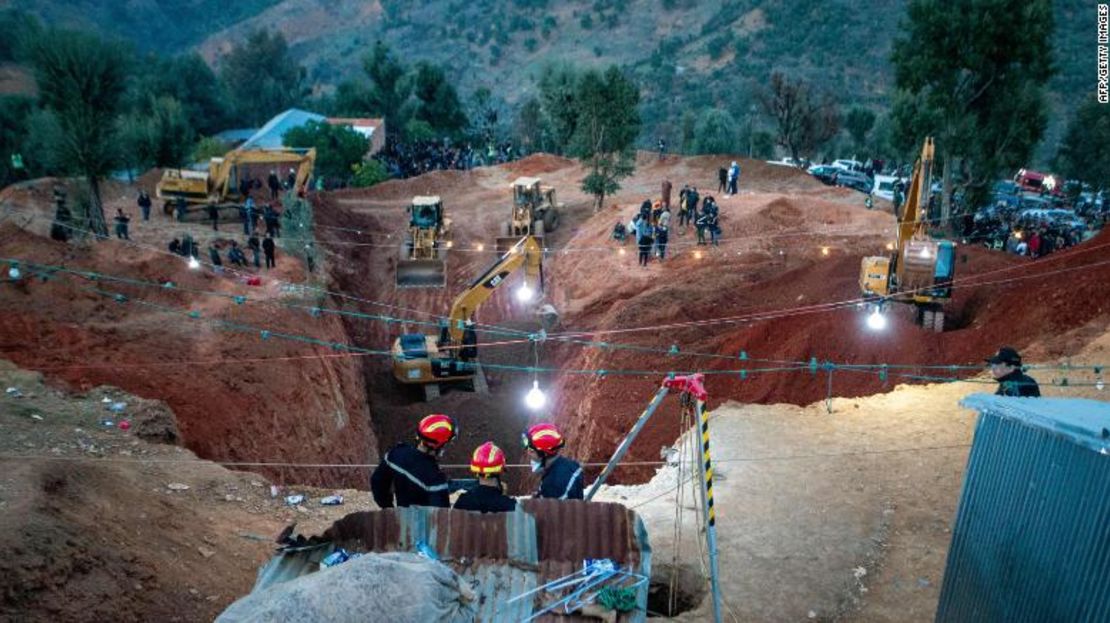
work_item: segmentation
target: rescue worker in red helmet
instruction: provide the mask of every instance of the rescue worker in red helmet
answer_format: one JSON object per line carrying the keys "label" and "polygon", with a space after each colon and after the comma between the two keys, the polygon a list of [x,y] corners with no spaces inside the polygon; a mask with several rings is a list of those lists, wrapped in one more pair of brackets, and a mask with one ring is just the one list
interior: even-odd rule
{"label": "rescue worker in red helmet", "polygon": [[536,458],[531,461],[533,472],[542,472],[540,488],[534,497],[561,499],[583,499],[583,476],[581,467],[577,462],[559,455],[559,451],[565,444],[565,439],[556,427],[549,423],[540,423],[529,428],[523,435],[524,445],[534,453]]}
{"label": "rescue worker in red helmet", "polygon": [[513,512],[517,505],[514,499],[504,494],[501,477],[505,464],[505,454],[497,445],[487,441],[474,450],[470,464],[470,469],[478,478],[478,486],[460,495],[454,505],[454,509],[484,512]]}
{"label": "rescue worker in red helmet", "polygon": [[433,414],[422,419],[417,427],[416,444],[400,443],[387,452],[371,476],[371,491],[376,504],[382,508],[394,507],[394,496],[397,506],[426,506],[449,507],[448,479],[439,467],[438,460],[445,446],[457,436],[457,425],[451,417],[441,414]]}

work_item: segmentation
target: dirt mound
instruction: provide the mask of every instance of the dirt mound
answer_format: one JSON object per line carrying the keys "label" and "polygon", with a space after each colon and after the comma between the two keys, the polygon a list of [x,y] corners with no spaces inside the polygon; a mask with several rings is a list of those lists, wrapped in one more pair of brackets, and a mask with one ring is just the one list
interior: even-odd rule
{"label": "dirt mound", "polygon": [[441,195],[446,196],[474,183],[481,173],[475,170],[465,171],[449,170],[451,171],[435,171],[413,178],[389,180],[368,189],[347,189],[331,193],[336,197],[348,199],[406,200],[418,195]]}
{"label": "dirt mound", "polygon": [[155,190],[158,183],[162,178],[164,170],[160,168],[152,168],[135,179],[134,185],[136,192],[140,189],[147,191],[153,199],[155,195]]}
{"label": "dirt mound", "polygon": [[575,161],[555,155],[543,153],[537,153],[507,164],[503,165],[502,169],[520,176],[537,176],[576,166]]}
{"label": "dirt mound", "polygon": [[[262,289],[205,271],[190,271],[183,262],[152,250],[123,245],[112,240],[86,245],[58,243],[16,228],[9,223],[0,226],[5,255],[39,263],[157,283],[172,282],[180,287],[171,290],[103,281],[98,283],[60,273],[40,280],[31,269],[19,283],[5,285],[5,313],[0,320],[0,343],[9,358],[23,366],[42,370],[53,380],[81,389],[110,384],[147,399],[162,401],[174,411],[181,443],[206,458],[230,461],[289,463],[367,463],[377,455],[360,377],[351,358],[334,358],[330,349],[284,340],[262,340],[256,332],[226,330],[219,319],[291,334],[309,333],[321,340],[347,343],[342,324],[335,316],[319,317],[306,328],[305,318],[287,308],[262,302],[268,297],[289,296],[270,280]],[[315,484],[365,485],[366,474],[344,469],[274,467],[262,470],[275,479]],[[92,289],[123,293],[147,304],[119,304]],[[152,435],[169,435],[163,421],[153,416],[149,427]],[[231,298],[238,293],[258,302],[238,305]],[[228,298],[193,294],[188,290],[223,292]],[[288,271],[295,258],[279,256]],[[200,323],[185,316],[190,310],[197,313]],[[193,235],[200,239],[203,229],[195,225]],[[136,235],[147,225],[134,223]]]}

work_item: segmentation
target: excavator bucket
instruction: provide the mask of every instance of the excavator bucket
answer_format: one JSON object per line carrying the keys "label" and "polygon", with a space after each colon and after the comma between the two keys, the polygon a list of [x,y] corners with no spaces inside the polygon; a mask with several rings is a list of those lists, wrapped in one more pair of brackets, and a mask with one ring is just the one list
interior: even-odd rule
{"label": "excavator bucket", "polygon": [[[519,242],[525,236],[500,236],[496,238],[495,248],[498,257],[503,257],[506,252]],[[540,236],[534,236],[541,246],[543,245],[543,238],[541,234]]]}
{"label": "excavator bucket", "polygon": [[438,259],[422,259],[420,260],[402,260],[398,262],[396,278],[396,288],[419,288],[446,287],[446,262]]}

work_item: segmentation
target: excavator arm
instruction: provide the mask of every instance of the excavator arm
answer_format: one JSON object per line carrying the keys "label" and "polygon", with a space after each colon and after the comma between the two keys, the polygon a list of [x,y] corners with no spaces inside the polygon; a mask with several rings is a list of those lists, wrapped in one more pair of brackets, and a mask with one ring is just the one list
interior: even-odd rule
{"label": "excavator arm", "polygon": [[895,252],[900,253],[907,242],[920,233],[924,226],[924,217],[927,213],[926,209],[930,192],[932,169],[934,157],[934,145],[932,137],[927,137],[923,145],[920,157],[915,164],[910,185],[906,192],[906,200],[903,206],[898,225],[898,235]]}
{"label": "excavator arm", "polygon": [[235,150],[230,152],[221,159],[213,159],[210,165],[211,195],[214,200],[222,202],[233,190],[230,183],[232,169],[238,165],[259,164],[297,164],[296,181],[296,189],[302,189],[312,174],[316,155],[315,147],[307,150],[300,149],[274,150]]}
{"label": "excavator arm", "polygon": [[465,328],[465,323],[474,313],[512,273],[523,267],[525,271],[525,286],[536,292],[537,287],[542,292],[542,248],[535,238],[529,236],[520,240],[490,268],[480,276],[463,292],[457,296],[453,303],[445,332],[449,342],[456,344],[461,342]]}

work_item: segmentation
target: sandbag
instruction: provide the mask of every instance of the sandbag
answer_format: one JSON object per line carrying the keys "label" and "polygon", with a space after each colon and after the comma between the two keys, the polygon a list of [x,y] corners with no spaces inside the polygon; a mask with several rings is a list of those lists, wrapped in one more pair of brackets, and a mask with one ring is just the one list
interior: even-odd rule
{"label": "sandbag", "polygon": [[457,574],[444,564],[410,553],[366,554],[341,564],[254,592],[233,603],[216,619],[217,623],[364,623],[368,621],[389,621],[399,623],[458,623],[474,621],[477,611],[477,599],[473,592]]}

